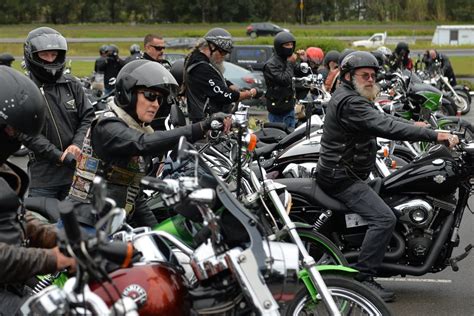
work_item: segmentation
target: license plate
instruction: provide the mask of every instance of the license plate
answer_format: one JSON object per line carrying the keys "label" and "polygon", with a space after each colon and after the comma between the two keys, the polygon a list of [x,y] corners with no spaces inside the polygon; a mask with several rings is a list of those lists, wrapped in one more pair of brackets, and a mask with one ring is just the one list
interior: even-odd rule
{"label": "license plate", "polygon": [[368,222],[359,215],[354,213],[350,213],[352,214],[345,214],[346,227],[349,228],[364,226],[368,224]]}

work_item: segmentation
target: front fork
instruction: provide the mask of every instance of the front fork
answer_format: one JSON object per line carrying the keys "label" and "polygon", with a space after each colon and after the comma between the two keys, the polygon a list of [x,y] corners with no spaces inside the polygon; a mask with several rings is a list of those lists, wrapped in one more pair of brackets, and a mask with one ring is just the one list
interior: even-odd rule
{"label": "front fork", "polygon": [[296,225],[291,220],[287,214],[285,208],[276,192],[277,186],[272,180],[265,180],[264,187],[285,225],[293,241],[297,246],[303,258],[303,271],[306,271],[308,277],[303,280],[310,293],[316,291],[321,297],[323,301],[332,315],[337,316],[341,315],[339,310],[328,289],[320,273],[317,268],[314,258],[309,254],[296,230]]}

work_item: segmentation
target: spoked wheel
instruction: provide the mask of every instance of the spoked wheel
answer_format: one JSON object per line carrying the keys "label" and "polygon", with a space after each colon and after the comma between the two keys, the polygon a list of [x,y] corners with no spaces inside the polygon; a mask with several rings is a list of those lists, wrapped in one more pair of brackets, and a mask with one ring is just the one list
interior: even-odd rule
{"label": "spoked wheel", "polygon": [[[337,275],[329,275],[323,275],[324,281],[334,300],[342,316],[343,315],[393,315],[388,307],[378,295],[359,282],[351,278]],[[331,315],[324,302],[319,300],[314,301],[309,294],[306,288],[302,288],[296,295],[294,300],[288,306],[286,310],[286,315],[290,316],[303,315]]]}

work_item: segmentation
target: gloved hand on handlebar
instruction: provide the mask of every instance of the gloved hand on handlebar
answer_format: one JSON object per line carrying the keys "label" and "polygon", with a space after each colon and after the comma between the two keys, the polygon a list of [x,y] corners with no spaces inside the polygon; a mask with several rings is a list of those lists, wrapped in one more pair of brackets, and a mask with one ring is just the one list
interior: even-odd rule
{"label": "gloved hand on handlebar", "polygon": [[229,131],[232,123],[231,115],[226,113],[220,112],[213,114],[207,118],[203,121],[201,123],[203,130],[218,130],[222,131],[227,132]]}
{"label": "gloved hand on handlebar", "polygon": [[261,98],[264,94],[264,91],[260,89],[255,88],[256,92],[254,96],[253,95],[253,99],[257,99]]}

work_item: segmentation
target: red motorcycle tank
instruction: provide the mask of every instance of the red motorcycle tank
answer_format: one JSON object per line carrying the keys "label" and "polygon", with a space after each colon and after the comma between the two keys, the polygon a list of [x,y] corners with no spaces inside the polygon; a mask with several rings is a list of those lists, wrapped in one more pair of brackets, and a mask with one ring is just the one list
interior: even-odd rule
{"label": "red motorcycle tank", "polygon": [[461,170],[448,149],[444,146],[440,145],[436,145],[407,165],[383,179],[382,194],[389,193],[402,194],[423,194],[444,195],[452,193],[456,190]]}
{"label": "red motorcycle tank", "polygon": [[181,274],[167,264],[159,263],[152,264],[137,264],[130,268],[116,270],[108,275],[120,293],[119,294],[109,282],[91,282],[89,285],[92,291],[101,297],[110,308],[120,295],[128,296],[134,299],[137,304],[139,315],[143,316],[150,315],[185,315],[189,314],[190,308],[190,301],[188,297],[188,293]]}

